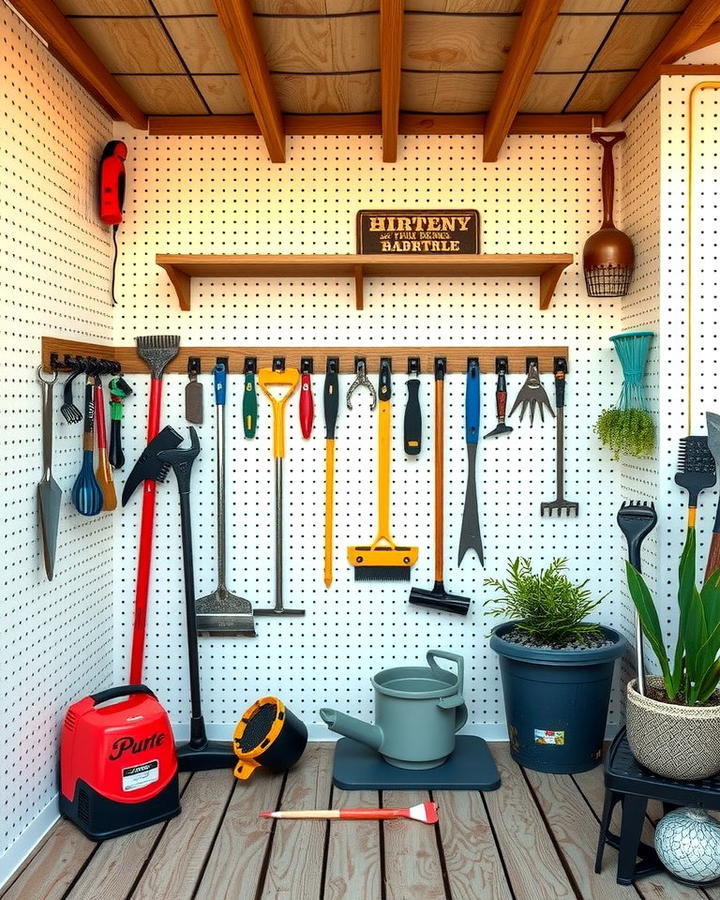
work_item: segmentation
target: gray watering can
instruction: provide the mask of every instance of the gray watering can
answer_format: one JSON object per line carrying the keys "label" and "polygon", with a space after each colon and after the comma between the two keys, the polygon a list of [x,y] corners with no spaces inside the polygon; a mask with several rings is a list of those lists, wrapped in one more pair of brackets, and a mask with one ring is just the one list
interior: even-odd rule
{"label": "gray watering can", "polygon": [[[438,650],[429,650],[426,656],[429,667],[401,667],[381,671],[372,678],[375,692],[376,723],[372,725],[340,712],[326,708],[320,709],[320,716],[331,730],[362,743],[379,752],[388,763],[404,769],[429,769],[441,765],[454,750],[456,732],[466,723],[468,712],[462,695],[464,663],[460,655]],[[439,666],[436,657],[454,662],[457,667],[457,675]]]}

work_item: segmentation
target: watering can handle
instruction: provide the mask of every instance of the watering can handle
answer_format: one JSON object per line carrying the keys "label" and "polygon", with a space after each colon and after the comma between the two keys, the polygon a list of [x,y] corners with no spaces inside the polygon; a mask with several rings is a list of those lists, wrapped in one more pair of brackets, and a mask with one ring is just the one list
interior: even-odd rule
{"label": "watering can handle", "polygon": [[447,651],[435,650],[428,650],[426,656],[427,661],[431,669],[438,669],[446,671],[437,665],[436,658],[441,658],[455,663],[457,667],[458,688],[457,695],[463,695],[464,665],[464,661],[462,656]]}

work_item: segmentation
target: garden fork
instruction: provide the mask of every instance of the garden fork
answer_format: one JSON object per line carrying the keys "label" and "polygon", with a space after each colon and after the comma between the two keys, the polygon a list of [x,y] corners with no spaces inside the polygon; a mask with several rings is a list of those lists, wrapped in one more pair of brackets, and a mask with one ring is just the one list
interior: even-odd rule
{"label": "garden fork", "polygon": [[528,367],[528,374],[525,382],[518,393],[514,404],[508,416],[512,416],[519,404],[523,403],[520,412],[520,420],[521,422],[528,406],[530,407],[530,424],[532,426],[536,405],[539,409],[541,421],[544,421],[543,407],[547,407],[551,415],[555,415],[546,392],[540,380],[537,362],[531,362]]}

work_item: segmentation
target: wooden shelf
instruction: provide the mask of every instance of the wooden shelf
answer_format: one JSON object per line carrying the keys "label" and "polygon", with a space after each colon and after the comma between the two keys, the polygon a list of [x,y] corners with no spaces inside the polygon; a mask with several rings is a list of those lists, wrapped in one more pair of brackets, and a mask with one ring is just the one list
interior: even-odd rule
{"label": "wooden shelf", "polygon": [[572,254],[513,254],[440,256],[330,255],[169,255],[157,254],[156,263],[165,269],[176,291],[182,310],[189,310],[191,303],[191,281],[193,277],[226,279],[232,277],[251,278],[349,278],[354,280],[356,309],[364,309],[364,277],[430,277],[445,278],[456,277],[485,278],[523,276],[540,277],[540,309],[548,309],[561,273],[574,262]]}

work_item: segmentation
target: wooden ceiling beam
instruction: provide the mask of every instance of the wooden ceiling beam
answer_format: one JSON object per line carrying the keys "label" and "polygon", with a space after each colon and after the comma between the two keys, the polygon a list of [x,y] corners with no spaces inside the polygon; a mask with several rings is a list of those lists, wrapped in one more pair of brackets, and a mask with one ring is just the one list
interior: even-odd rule
{"label": "wooden ceiling beam", "polygon": [[111,74],[92,49],[72,26],[52,0],[12,0],[12,5],[33,29],[47,42],[52,53],[66,68],[96,94],[106,108],[110,109],[120,118],[133,127],[142,130],[147,129],[147,116],[120,84]]}
{"label": "wooden ceiling beam", "polygon": [[281,110],[271,80],[267,64],[254,21],[252,8],[248,0],[214,0],[214,4],[240,74],[250,106],[273,162],[285,162],[285,135]]}
{"label": "wooden ceiling beam", "polygon": [[716,22],[708,28],[699,39],[672,60],[667,60],[668,63],[676,61],[685,55],[705,48],[716,43],[720,43],[720,22]]}
{"label": "wooden ceiling beam", "polygon": [[625,118],[658,80],[662,66],[685,55],[713,24],[718,16],[718,0],[692,0],[687,7],[633,78],[614,101],[603,116],[603,127]]}
{"label": "wooden ceiling beam", "polygon": [[397,152],[400,106],[403,27],[405,0],[380,0],[379,27],[381,111],[384,162],[396,162]]}
{"label": "wooden ceiling beam", "polygon": [[[150,116],[148,130],[150,135],[260,135],[260,130],[254,116],[247,115]],[[283,119],[285,133],[289,135],[382,135],[382,122],[380,113],[352,114],[285,115]],[[400,112],[398,133],[405,135],[480,135],[484,133],[485,116],[481,114],[425,114]],[[510,128],[510,134],[590,134],[593,128],[593,114],[529,114],[516,116]]]}
{"label": "wooden ceiling beam", "polygon": [[510,49],[502,75],[486,120],[483,150],[483,161],[495,162],[504,141],[510,131],[512,124],[558,16],[563,0],[526,0]]}

